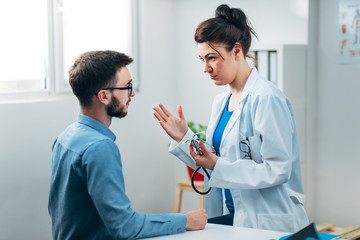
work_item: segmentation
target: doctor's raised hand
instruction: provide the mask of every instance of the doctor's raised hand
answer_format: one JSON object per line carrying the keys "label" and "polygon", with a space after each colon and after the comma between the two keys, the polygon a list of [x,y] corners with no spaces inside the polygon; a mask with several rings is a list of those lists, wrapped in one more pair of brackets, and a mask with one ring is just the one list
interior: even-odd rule
{"label": "doctor's raised hand", "polygon": [[172,139],[178,142],[182,141],[181,140],[185,135],[188,129],[187,123],[185,117],[184,117],[181,105],[178,105],[177,109],[179,117],[179,118],[174,117],[160,102],[159,107],[153,107],[154,112],[153,113],[154,115],[158,120],[161,126]]}
{"label": "doctor's raised hand", "polygon": [[[158,120],[161,126],[172,139],[179,143],[183,139],[187,132],[188,128],[186,120],[183,113],[181,105],[178,105],[177,109],[179,118],[177,118],[173,115],[165,108],[163,104],[159,103],[159,107],[153,107],[154,112],[153,113]],[[196,166],[203,167],[208,169],[213,170],[217,160],[216,154],[212,151],[208,150],[203,142],[199,140],[199,145],[200,147],[198,152],[194,152],[191,141],[189,144],[189,152],[195,162]]]}

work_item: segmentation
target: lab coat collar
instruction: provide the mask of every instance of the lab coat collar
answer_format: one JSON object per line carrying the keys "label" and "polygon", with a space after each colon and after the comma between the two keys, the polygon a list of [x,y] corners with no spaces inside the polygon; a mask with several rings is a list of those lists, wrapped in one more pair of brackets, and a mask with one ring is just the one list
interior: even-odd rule
{"label": "lab coat collar", "polygon": [[[242,111],[242,110],[245,100],[249,94],[253,89],[255,84],[259,77],[258,73],[256,69],[257,68],[253,68],[251,72],[247,81],[246,82],[239,101],[238,105],[235,109],[225,129],[223,134],[222,141],[230,131],[239,117]],[[222,108],[223,109],[225,105],[226,101],[223,101]],[[228,97],[230,94],[229,92]]]}
{"label": "lab coat collar", "polygon": [[[253,89],[254,85],[258,79],[260,77],[256,68],[253,68],[246,82],[239,101],[238,106],[240,106],[241,102],[245,100],[248,95]],[[229,89],[226,95],[225,93],[223,96],[223,98],[219,99],[222,103],[220,106],[220,109],[224,109],[225,105],[227,100],[231,94],[231,92]],[[222,112],[218,115],[219,118]]]}
{"label": "lab coat collar", "polygon": [[256,68],[253,68],[249,76],[247,81],[246,82],[244,88],[240,97],[239,104],[243,101],[245,100],[248,95],[252,90],[256,81],[258,80],[259,76],[258,72]]}

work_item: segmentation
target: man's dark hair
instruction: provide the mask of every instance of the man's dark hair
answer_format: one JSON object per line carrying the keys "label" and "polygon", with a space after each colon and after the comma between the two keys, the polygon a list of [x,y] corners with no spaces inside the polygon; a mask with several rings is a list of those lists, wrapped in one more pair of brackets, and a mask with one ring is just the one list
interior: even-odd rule
{"label": "man's dark hair", "polygon": [[121,68],[133,62],[133,59],[123,53],[107,50],[109,51],[91,51],[81,54],[77,59],[69,71],[69,82],[72,88],[73,92],[79,100],[81,106],[86,107],[92,105],[92,97],[100,90],[104,88],[109,87],[114,83],[116,71]]}

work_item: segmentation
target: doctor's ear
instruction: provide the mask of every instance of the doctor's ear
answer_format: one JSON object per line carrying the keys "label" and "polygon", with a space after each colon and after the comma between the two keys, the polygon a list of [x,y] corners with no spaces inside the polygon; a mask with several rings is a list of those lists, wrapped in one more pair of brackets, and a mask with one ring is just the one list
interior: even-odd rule
{"label": "doctor's ear", "polygon": [[233,46],[233,50],[236,57],[237,56],[240,54],[241,54],[242,50],[242,45],[241,47],[240,43],[235,43],[234,48]]}

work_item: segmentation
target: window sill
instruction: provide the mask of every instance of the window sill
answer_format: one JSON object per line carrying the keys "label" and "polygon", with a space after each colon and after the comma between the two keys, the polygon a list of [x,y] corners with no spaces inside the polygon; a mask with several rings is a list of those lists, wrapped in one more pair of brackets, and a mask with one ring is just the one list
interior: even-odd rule
{"label": "window sill", "polygon": [[52,93],[49,91],[43,90],[45,91],[20,92],[18,92],[0,93],[0,104],[24,103],[37,102],[45,102],[63,100],[67,100],[74,99],[75,97],[71,91],[69,91],[61,93]]}

